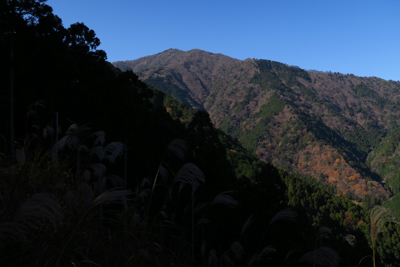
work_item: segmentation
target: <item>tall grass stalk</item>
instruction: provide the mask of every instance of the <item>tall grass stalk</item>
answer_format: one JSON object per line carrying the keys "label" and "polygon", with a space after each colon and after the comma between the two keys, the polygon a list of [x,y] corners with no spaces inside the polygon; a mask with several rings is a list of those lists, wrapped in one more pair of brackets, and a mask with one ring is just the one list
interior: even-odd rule
{"label": "tall grass stalk", "polygon": [[173,139],[175,140],[171,141],[163,155],[161,160],[159,164],[159,167],[156,174],[153,183],[153,187],[152,185],[150,200],[148,204],[148,210],[149,210],[153,197],[154,190],[157,183],[160,172],[160,168],[163,166],[165,157],[168,152],[175,154],[179,159],[183,160],[185,157],[187,153],[188,147],[187,142],[181,139]]}
{"label": "tall grass stalk", "polygon": [[379,234],[382,230],[382,228],[385,223],[394,221],[394,217],[390,211],[384,207],[380,206],[376,206],[371,210],[370,215],[370,233],[372,245],[373,253],[373,266],[375,267],[376,265],[376,254],[375,250],[376,241],[379,235]]}

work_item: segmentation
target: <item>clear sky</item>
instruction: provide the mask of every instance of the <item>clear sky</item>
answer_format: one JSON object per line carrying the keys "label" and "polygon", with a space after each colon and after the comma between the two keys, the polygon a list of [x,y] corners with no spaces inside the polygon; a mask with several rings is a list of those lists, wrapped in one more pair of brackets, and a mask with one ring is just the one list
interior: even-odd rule
{"label": "clear sky", "polygon": [[353,74],[359,76],[374,76],[389,80],[400,81],[400,0],[244,0],[140,0],[48,0],[47,3],[62,20],[65,27],[76,22],[82,22],[95,31],[101,42],[100,48],[106,51],[110,62],[136,59],[161,52],[170,48],[181,49],[185,51],[197,48],[214,53],[219,53],[242,60],[249,58],[273,60],[302,68]]}

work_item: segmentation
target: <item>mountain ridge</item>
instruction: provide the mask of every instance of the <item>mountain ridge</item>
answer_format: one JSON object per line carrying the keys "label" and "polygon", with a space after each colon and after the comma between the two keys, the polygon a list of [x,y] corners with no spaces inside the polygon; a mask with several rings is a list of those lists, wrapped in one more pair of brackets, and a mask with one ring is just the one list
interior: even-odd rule
{"label": "mountain ridge", "polygon": [[[177,97],[180,101],[195,107],[200,108],[208,95],[209,89],[215,81],[219,75],[232,65],[239,60],[220,54],[215,54],[201,50],[195,49],[185,52],[175,49],[170,49],[152,56],[144,57],[136,60],[122,63],[118,62],[112,64],[117,67],[123,70],[131,70],[136,73],[140,73],[141,80],[146,80],[153,86],[159,87],[161,82],[165,80],[178,86],[178,90],[188,91],[188,96],[182,97],[172,94]],[[174,91],[165,89],[161,91],[173,92]],[[152,72],[156,68],[156,75]]]}
{"label": "mountain ridge", "polygon": [[254,153],[262,160],[292,172],[313,176],[325,183],[336,186],[338,194],[351,194],[354,198],[359,200],[367,195],[383,200],[391,196],[393,190],[389,186],[383,187],[380,182],[388,178],[367,164],[368,154],[380,144],[381,139],[392,131],[399,121],[400,83],[373,77],[358,77],[351,74],[311,71],[273,61],[253,59],[240,60],[196,49],[185,52],[173,48],[155,55],[142,58],[134,61],[117,62],[113,65],[124,70],[130,69],[137,73],[143,81],[156,87],[190,107],[207,111],[216,127],[238,139],[248,149]]}

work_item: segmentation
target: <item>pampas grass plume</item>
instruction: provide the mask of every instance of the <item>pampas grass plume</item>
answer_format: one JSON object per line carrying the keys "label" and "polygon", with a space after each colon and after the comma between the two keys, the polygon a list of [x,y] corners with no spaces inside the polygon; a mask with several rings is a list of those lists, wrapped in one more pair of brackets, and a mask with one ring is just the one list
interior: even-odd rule
{"label": "pampas grass plume", "polygon": [[307,253],[300,258],[299,262],[311,264],[315,266],[333,267],[337,267],[340,266],[341,259],[340,258],[336,251],[330,248],[326,247],[321,247],[314,251]]}
{"label": "pampas grass plume", "polygon": [[123,202],[126,197],[132,192],[129,190],[123,190],[114,189],[104,192],[97,197],[93,200],[92,205],[93,207],[109,203],[114,203]]}
{"label": "pampas grass plume", "polygon": [[[107,154],[105,157],[110,163],[114,163],[117,158],[122,155],[123,151],[124,151],[125,147],[122,143],[117,142],[113,142],[109,144],[105,147],[105,149]],[[109,153],[111,154],[108,154]]]}
{"label": "pampas grass plume", "polygon": [[105,141],[105,132],[103,131],[99,131],[94,133],[90,136],[95,136],[96,138],[94,142],[94,144],[95,146],[100,145],[100,146],[104,145]]}
{"label": "pampas grass plume", "polygon": [[8,243],[11,240],[15,242],[26,242],[26,236],[24,231],[22,227],[19,227],[19,225],[12,222],[3,222],[5,223],[0,223],[0,248],[4,248]]}
{"label": "pampas grass plume", "polygon": [[24,227],[28,232],[30,228],[31,229],[41,229],[46,226],[50,223],[56,228],[58,224],[62,222],[63,215],[61,211],[61,207],[57,200],[53,195],[44,193],[40,193],[32,195],[25,203],[24,202],[15,214],[14,219],[17,223]]}
{"label": "pampas grass plume", "polygon": [[356,237],[354,235],[348,234],[347,235],[343,237],[343,242],[347,242],[350,246],[354,247],[356,243]]}
{"label": "pampas grass plume", "polygon": [[211,266],[217,266],[218,262],[218,259],[216,251],[213,249],[211,250],[210,251],[208,257],[208,264]]}
{"label": "pampas grass plume", "polygon": [[297,216],[298,216],[297,212],[290,208],[288,208],[286,209],[281,211],[276,214],[271,220],[269,224],[270,225],[278,221],[284,220],[289,221],[297,221]]}
{"label": "pampas grass plume", "polygon": [[244,253],[244,249],[243,246],[238,242],[236,241],[231,245],[230,250],[233,254],[235,259],[238,260],[236,259],[241,259],[241,258]]}
{"label": "pampas grass plume", "polygon": [[98,178],[101,178],[104,174],[106,170],[106,168],[104,164],[100,163],[96,162],[98,163],[94,163],[89,166],[93,171],[92,175]]}
{"label": "pampas grass plume", "polygon": [[161,178],[164,181],[162,182],[167,182],[168,174],[168,170],[162,165],[160,165],[159,168],[159,174]]}
{"label": "pampas grass plume", "polygon": [[218,204],[222,204],[231,208],[235,208],[238,206],[238,202],[237,201],[233,199],[233,197],[228,194],[233,192],[231,191],[226,191],[219,194],[214,198],[212,203],[213,205]]}
{"label": "pampas grass plume", "polygon": [[167,151],[169,151],[175,154],[181,160],[185,158],[188,148],[187,142],[181,139],[174,139],[169,145],[167,148]]}
{"label": "pampas grass plume", "polygon": [[98,145],[93,147],[90,149],[89,155],[93,155],[97,156],[98,160],[101,161],[103,160],[106,154],[105,148],[102,146]]}
{"label": "pampas grass plume", "polygon": [[114,188],[125,188],[126,184],[124,180],[120,177],[116,175],[110,174],[105,177],[107,181],[109,181]]}
{"label": "pampas grass plume", "polygon": [[[276,251],[273,247],[269,246],[268,247],[264,247],[260,253],[258,254],[253,255],[253,256],[250,260],[248,264],[248,266],[251,266],[260,262],[264,257],[265,256],[275,253],[276,253]],[[258,266],[257,264],[256,266]]]}
{"label": "pampas grass plume", "polygon": [[243,234],[248,228],[252,223],[253,225],[254,218],[253,220],[253,215],[250,215],[244,224],[242,228],[241,234],[240,236],[244,235]]}
{"label": "pampas grass plume", "polygon": [[194,191],[196,190],[199,185],[199,182],[204,182],[205,180],[203,172],[194,164],[192,163],[185,163],[187,164],[183,165],[176,175],[174,181],[175,182],[179,182],[181,183],[179,189],[180,192],[184,186],[184,185],[189,184],[191,185]]}

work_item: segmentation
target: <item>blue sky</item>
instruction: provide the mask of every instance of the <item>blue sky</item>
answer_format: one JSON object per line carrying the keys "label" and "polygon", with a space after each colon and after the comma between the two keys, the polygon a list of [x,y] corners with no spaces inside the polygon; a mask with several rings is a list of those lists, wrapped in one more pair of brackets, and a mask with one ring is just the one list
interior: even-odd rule
{"label": "blue sky", "polygon": [[215,53],[219,53],[242,60],[248,58],[267,59],[298,66],[306,70],[311,69],[344,73],[351,73],[358,76],[374,76],[389,80],[400,81],[400,0],[385,0],[381,1],[359,0],[248,0],[244,1],[230,0],[197,1],[191,0],[78,0],[48,0],[47,3],[62,20],[65,27],[76,22],[82,22],[95,31],[101,42],[100,48],[106,51],[110,62],[121,60],[131,60],[161,52],[170,48],[176,48],[186,51],[196,48]]}

